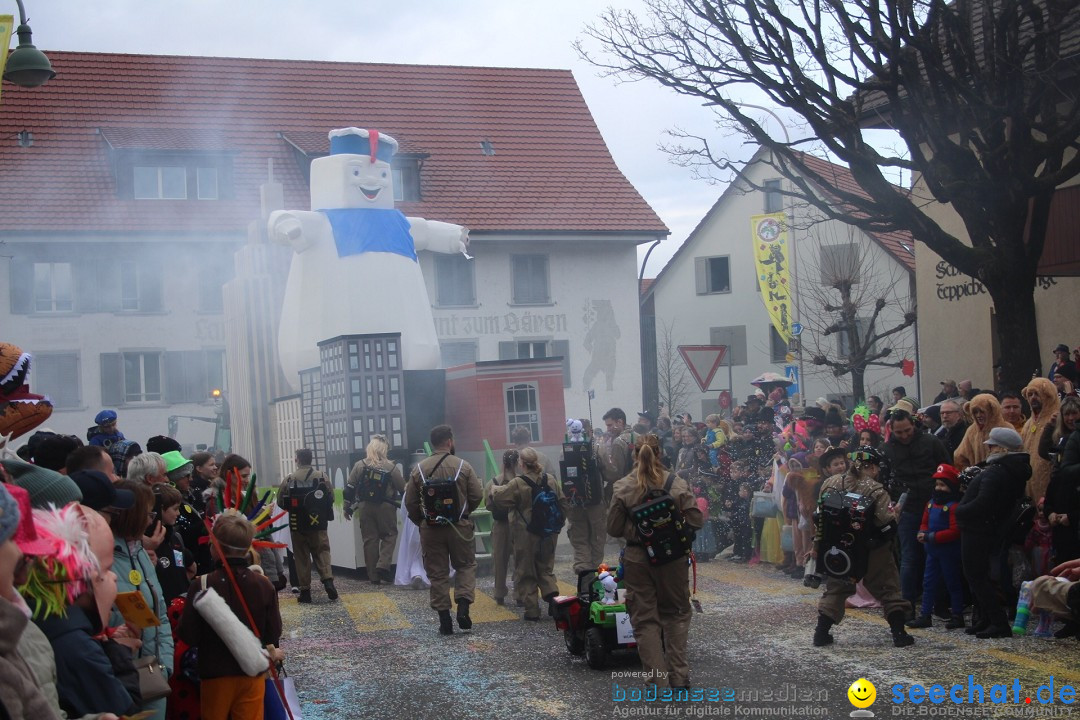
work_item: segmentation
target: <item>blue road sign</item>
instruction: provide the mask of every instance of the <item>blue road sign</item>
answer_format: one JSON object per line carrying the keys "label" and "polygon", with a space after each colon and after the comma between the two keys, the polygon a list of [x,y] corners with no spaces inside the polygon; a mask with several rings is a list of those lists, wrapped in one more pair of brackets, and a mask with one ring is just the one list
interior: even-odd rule
{"label": "blue road sign", "polygon": [[787,365],[784,369],[785,377],[793,383],[787,390],[788,395],[790,396],[795,393],[800,393],[799,380],[799,374],[798,367],[794,365]]}
{"label": "blue road sign", "polygon": [[791,332],[793,336],[799,336],[803,331],[803,327],[800,323],[796,322],[791,325]]}

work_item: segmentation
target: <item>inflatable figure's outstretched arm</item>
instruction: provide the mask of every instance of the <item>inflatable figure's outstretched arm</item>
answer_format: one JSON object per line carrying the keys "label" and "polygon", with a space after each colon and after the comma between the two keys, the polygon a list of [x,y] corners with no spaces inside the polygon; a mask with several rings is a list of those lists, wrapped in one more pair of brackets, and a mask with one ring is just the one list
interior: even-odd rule
{"label": "inflatable figure's outstretched arm", "polygon": [[416,250],[427,250],[449,254],[461,253],[466,251],[469,241],[468,229],[459,225],[413,217],[407,217]]}
{"label": "inflatable figure's outstretched arm", "polygon": [[305,211],[289,211],[279,210],[271,213],[268,222],[268,231],[271,241],[291,245],[296,253],[303,252],[315,244],[320,237],[333,237],[326,215],[322,213]]}

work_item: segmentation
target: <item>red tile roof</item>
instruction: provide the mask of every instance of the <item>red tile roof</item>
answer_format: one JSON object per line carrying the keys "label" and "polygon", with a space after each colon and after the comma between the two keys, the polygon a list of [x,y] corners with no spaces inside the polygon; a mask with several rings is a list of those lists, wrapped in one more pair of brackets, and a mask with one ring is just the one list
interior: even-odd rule
{"label": "red tile roof", "polygon": [[[377,128],[402,142],[402,152],[427,154],[422,171],[423,201],[398,204],[404,212],[466,225],[476,232],[534,231],[666,234],[668,229],[616,166],[569,70],[457,67],[84,53],[48,51],[58,76],[43,87],[27,90],[6,83],[0,103],[0,231],[241,232],[259,213],[258,185],[266,179],[267,159],[273,158],[276,178],[284,184],[286,208],[308,208],[308,191],[288,139],[311,154],[326,153],[328,130],[351,125]],[[212,201],[180,200],[129,200],[117,198],[108,142],[115,148],[228,152],[233,155],[235,198]],[[34,134],[34,146],[20,149],[11,137],[25,128]],[[479,143],[486,140],[494,145],[495,155],[483,155]]]}
{"label": "red tile roof", "polygon": [[[823,178],[838,190],[866,198],[870,197],[856,181],[848,168],[830,162],[802,152],[802,159],[808,168]],[[866,234],[875,240],[896,260],[911,272],[915,271],[914,241],[910,232],[897,230],[888,232],[866,231]],[[829,187],[819,186],[825,195],[830,196]],[[861,214],[852,210],[852,215],[857,216]]]}

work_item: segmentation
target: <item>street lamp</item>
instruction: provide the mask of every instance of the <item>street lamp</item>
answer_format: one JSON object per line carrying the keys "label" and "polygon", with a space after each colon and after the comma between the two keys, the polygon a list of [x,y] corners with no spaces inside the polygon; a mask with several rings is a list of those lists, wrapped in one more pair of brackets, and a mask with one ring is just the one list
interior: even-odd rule
{"label": "street lamp", "polygon": [[16,0],[19,11],[20,23],[16,31],[20,42],[17,47],[8,57],[3,75],[4,79],[17,85],[30,88],[43,85],[56,75],[47,56],[32,44],[32,34],[31,29],[27,22],[22,0]]}

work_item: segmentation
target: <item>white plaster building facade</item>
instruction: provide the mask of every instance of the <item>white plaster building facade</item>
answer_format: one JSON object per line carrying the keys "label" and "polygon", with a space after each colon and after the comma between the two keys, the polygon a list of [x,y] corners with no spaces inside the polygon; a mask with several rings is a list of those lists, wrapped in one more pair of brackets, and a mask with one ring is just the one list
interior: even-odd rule
{"label": "white plaster building facade", "polygon": [[[767,161],[767,155],[760,150],[744,169],[744,178],[732,183],[645,292],[642,306],[654,313],[658,346],[665,331],[669,331],[674,345],[729,345],[733,402],[740,403],[756,390],[749,382],[764,371],[784,374],[787,367],[799,368],[802,398],[811,402],[820,397],[842,400],[851,408],[851,377],[836,378],[829,369],[813,365],[815,354],[837,359],[845,344],[836,334],[824,335],[822,331],[836,320],[821,308],[827,298],[840,299],[825,287],[825,275],[856,264],[857,288],[866,296],[859,307],[860,322],[872,314],[874,297],[885,297],[887,304],[880,314],[877,329],[888,329],[903,321],[904,313],[914,306],[914,254],[903,236],[873,237],[837,221],[815,221],[812,209],[777,192],[756,191],[752,186],[788,188],[788,182]],[[790,263],[796,321],[804,328],[796,346],[801,346],[801,358],[795,347],[789,349],[773,328],[756,282],[750,216],[782,211],[789,216]],[[681,410],[689,411],[697,421],[709,413],[719,412],[719,393],[729,387],[727,358],[704,393],[687,372],[689,392]],[[899,367],[870,367],[865,378],[866,395],[878,395],[888,401],[890,388],[904,385],[911,394],[916,391],[915,378],[905,376]],[[914,327],[908,327],[889,340],[894,352],[885,361],[916,360]],[[824,168],[831,168],[841,182],[851,177],[845,168],[819,161]]]}

